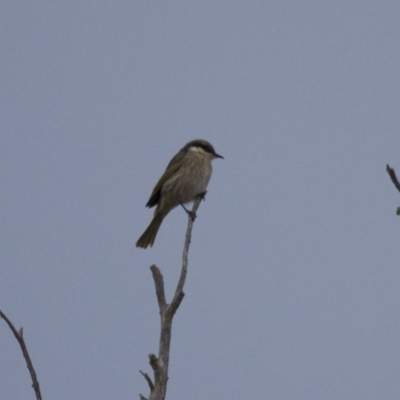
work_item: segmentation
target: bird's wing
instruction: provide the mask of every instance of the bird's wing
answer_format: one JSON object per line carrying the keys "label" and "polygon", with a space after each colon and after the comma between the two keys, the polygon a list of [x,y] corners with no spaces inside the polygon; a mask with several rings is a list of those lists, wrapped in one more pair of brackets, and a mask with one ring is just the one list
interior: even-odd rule
{"label": "bird's wing", "polygon": [[[145,206],[150,208],[156,206],[159,202],[162,188],[166,181],[169,179],[180,169],[181,165],[177,157],[178,153],[171,161],[168,165],[167,168],[155,186],[149,199]],[[177,158],[177,160],[174,159]]]}

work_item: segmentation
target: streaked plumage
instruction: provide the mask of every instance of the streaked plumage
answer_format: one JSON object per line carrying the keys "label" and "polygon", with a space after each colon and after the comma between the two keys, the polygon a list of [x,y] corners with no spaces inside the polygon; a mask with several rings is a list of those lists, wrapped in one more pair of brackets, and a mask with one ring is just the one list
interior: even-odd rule
{"label": "streaked plumage", "polygon": [[224,158],[216,153],[212,145],[206,141],[197,139],[187,143],[171,160],[162,176],[155,186],[146,206],[150,208],[157,205],[152,222],[136,243],[136,247],[146,248],[153,245],[159,228],[166,215],[174,208],[179,205],[193,201],[196,196],[205,192],[212,173],[211,161],[216,158]]}

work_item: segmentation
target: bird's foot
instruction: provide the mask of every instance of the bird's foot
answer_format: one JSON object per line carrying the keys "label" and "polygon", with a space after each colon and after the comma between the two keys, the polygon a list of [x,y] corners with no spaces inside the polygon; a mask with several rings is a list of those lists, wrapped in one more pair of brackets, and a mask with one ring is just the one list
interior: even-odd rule
{"label": "bird's foot", "polygon": [[181,203],[180,204],[188,215],[189,215],[193,222],[194,220],[195,222],[196,217],[197,217],[196,213],[192,211],[187,209],[184,205],[185,204]]}
{"label": "bird's foot", "polygon": [[205,201],[205,197],[207,193],[207,191],[205,191],[203,192],[198,194],[197,197],[203,200],[204,201]]}

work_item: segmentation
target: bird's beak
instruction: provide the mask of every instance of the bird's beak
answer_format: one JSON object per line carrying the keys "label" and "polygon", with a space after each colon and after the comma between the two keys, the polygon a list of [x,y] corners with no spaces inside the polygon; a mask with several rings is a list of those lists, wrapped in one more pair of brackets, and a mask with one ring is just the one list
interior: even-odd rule
{"label": "bird's beak", "polygon": [[218,158],[224,159],[224,157],[216,153],[215,152],[215,157]]}

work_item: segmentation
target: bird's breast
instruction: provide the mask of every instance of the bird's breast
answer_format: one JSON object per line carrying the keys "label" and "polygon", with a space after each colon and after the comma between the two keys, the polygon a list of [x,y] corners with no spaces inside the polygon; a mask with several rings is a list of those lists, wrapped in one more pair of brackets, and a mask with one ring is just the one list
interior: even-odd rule
{"label": "bird's breast", "polygon": [[197,195],[204,192],[206,189],[210,179],[212,171],[211,161],[202,156],[198,157],[197,155],[194,157],[190,157],[178,171],[163,185],[162,192],[162,196],[163,200],[168,202],[171,207],[175,207],[180,203],[186,203],[194,200]]}

